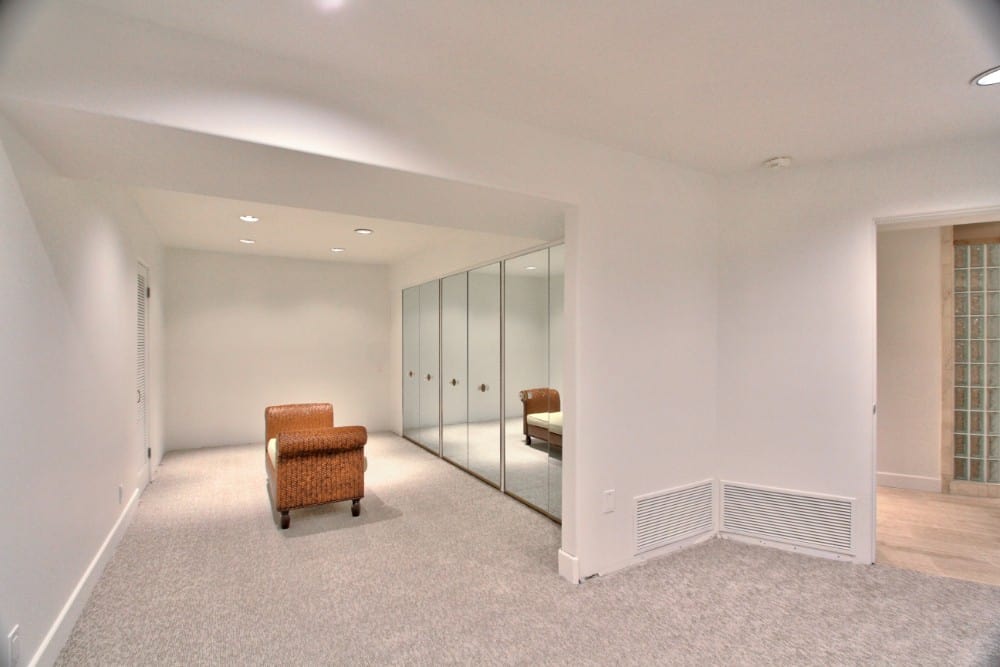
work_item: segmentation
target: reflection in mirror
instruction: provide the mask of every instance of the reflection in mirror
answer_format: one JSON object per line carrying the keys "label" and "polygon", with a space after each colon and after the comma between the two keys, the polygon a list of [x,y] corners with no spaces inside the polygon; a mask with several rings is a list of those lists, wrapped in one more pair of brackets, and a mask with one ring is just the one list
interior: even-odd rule
{"label": "reflection in mirror", "polygon": [[441,323],[442,387],[442,456],[464,468],[468,466],[468,415],[467,370],[468,352],[467,329],[467,274],[463,273],[441,279]]}
{"label": "reflection in mirror", "polygon": [[557,519],[561,516],[562,452],[562,416],[561,405],[563,342],[564,246],[558,246],[403,290],[403,435]]}
{"label": "reflection in mirror", "polygon": [[[563,323],[564,304],[565,246],[559,245],[549,249],[549,380],[548,385],[558,396],[563,387],[563,340],[564,330]],[[562,461],[562,410],[560,404],[550,401],[547,410],[551,413],[549,428],[551,434],[550,455],[548,462],[548,511],[556,517],[561,517]]]}
{"label": "reflection in mirror", "polygon": [[468,272],[468,419],[468,466],[471,471],[496,485],[500,486],[501,454],[501,417],[500,368],[501,362],[500,263]]}
{"label": "reflection in mirror", "polygon": [[549,250],[543,250],[508,260],[504,264],[505,307],[504,314],[505,368],[505,487],[508,492],[551,514],[549,472],[553,438],[549,427],[555,401],[555,393],[549,386]]}

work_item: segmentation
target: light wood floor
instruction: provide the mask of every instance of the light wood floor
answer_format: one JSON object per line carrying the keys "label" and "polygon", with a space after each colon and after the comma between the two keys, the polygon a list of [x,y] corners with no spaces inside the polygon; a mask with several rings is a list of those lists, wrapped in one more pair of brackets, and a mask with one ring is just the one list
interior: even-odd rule
{"label": "light wood floor", "polygon": [[1000,499],[969,497],[883,487],[878,487],[877,544],[877,562],[902,568],[1000,586]]}

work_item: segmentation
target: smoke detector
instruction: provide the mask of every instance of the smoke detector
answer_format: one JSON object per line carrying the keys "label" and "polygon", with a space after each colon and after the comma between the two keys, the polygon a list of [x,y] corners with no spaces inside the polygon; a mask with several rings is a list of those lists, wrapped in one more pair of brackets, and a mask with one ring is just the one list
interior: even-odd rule
{"label": "smoke detector", "polygon": [[768,169],[777,169],[786,168],[790,166],[792,162],[792,158],[787,156],[781,156],[779,157],[773,157],[762,162],[762,166]]}

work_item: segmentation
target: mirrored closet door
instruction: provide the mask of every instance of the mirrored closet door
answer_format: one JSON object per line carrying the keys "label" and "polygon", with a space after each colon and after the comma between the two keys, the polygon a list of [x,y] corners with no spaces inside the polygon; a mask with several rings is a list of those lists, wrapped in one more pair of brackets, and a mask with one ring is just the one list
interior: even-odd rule
{"label": "mirrored closet door", "polygon": [[467,273],[441,279],[441,330],[442,376],[444,383],[442,390],[442,456],[463,468],[468,468],[468,305]]}
{"label": "mirrored closet door", "polygon": [[501,454],[500,389],[500,267],[499,263],[468,272],[441,279],[442,410],[442,457],[499,487]]}
{"label": "mirrored closet door", "polygon": [[403,404],[402,426],[403,436],[417,443],[420,438],[420,423],[419,400],[421,384],[420,373],[419,329],[420,317],[420,287],[411,287],[403,291],[402,302],[403,346],[402,354],[403,368],[403,384],[402,388]]}
{"label": "mirrored closet door", "polygon": [[504,263],[505,419],[505,488],[508,493],[555,517],[561,514],[562,416],[559,388],[553,380],[549,367],[552,354],[550,262],[550,250],[546,249],[508,260]]}
{"label": "mirrored closet door", "polygon": [[469,354],[469,425],[469,470],[498,487],[501,483],[501,275],[500,264],[497,263],[468,272],[469,306],[468,310]]}
{"label": "mirrored closet door", "polygon": [[507,493],[558,520],[561,514],[562,425],[560,397],[562,348],[563,246],[556,246],[403,290],[403,435]]}
{"label": "mirrored closet door", "polygon": [[[561,245],[549,248],[549,380],[548,385],[557,395],[563,388],[563,350],[564,330],[563,323],[564,304],[565,246]],[[558,443],[550,443],[549,457],[547,461],[548,511],[555,516],[561,517],[562,465],[562,411],[560,402],[549,400],[547,406],[550,412],[559,414],[551,418],[550,425],[554,440],[558,430]]]}
{"label": "mirrored closet door", "polygon": [[419,430],[417,442],[436,454],[440,452],[439,357],[439,281],[422,284],[419,289]]}

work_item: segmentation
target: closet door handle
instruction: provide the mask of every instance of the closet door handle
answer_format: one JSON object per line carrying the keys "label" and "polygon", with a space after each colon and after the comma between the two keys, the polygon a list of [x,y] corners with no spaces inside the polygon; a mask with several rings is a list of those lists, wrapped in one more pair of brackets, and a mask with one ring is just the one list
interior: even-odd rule
{"label": "closet door handle", "polygon": [[408,376],[412,378],[413,376],[414,378],[414,373],[411,369],[411,371],[409,371]]}
{"label": "closet door handle", "polygon": [[478,387],[479,391],[484,393],[489,389],[488,385],[484,384],[480,384]]}
{"label": "closet door handle", "polygon": [[432,379],[432,375],[431,374],[427,374],[425,379],[428,381],[430,381]]}
{"label": "closet door handle", "polygon": [[458,385],[458,380],[454,378],[452,378],[450,382],[450,383],[453,387]]}

